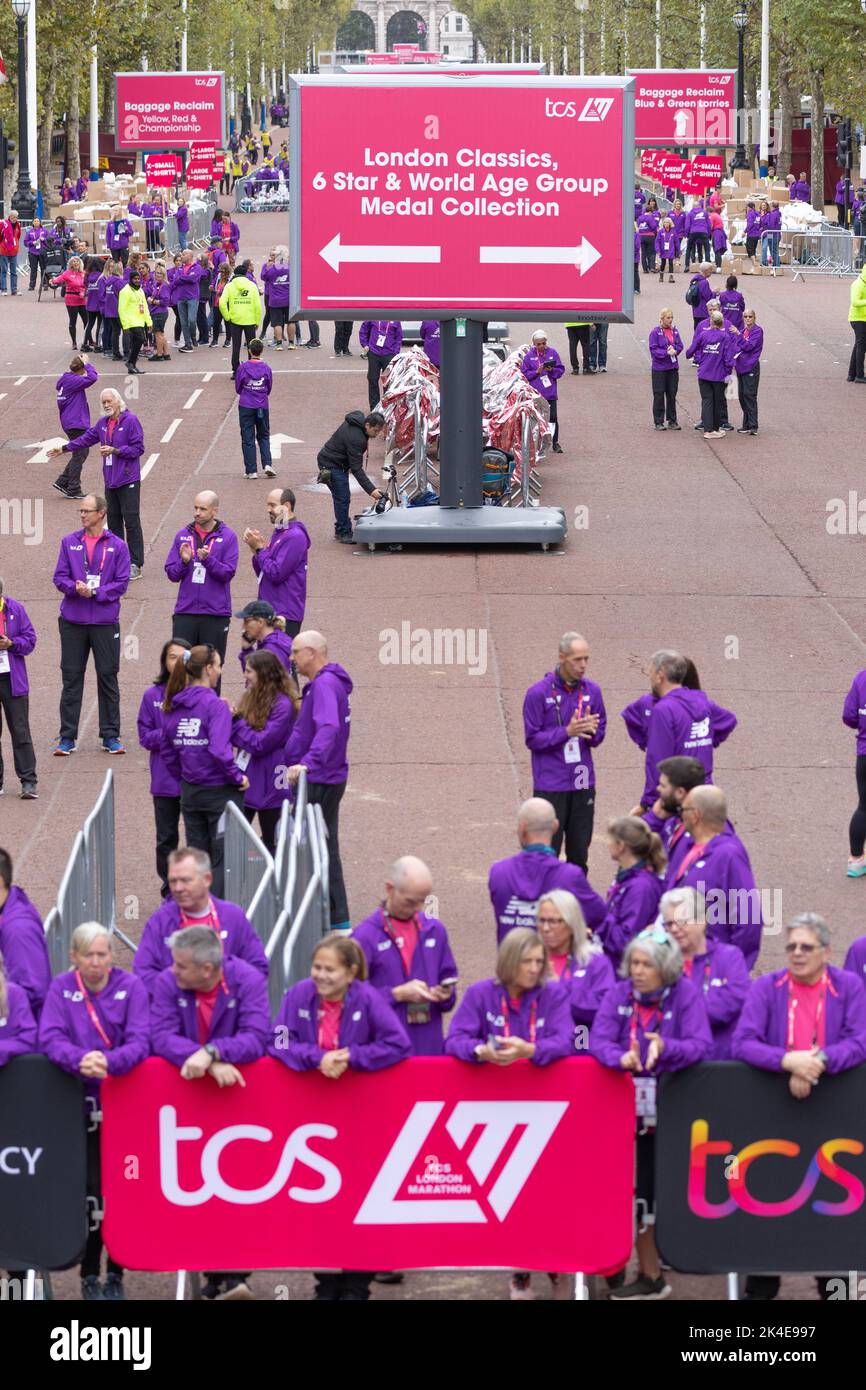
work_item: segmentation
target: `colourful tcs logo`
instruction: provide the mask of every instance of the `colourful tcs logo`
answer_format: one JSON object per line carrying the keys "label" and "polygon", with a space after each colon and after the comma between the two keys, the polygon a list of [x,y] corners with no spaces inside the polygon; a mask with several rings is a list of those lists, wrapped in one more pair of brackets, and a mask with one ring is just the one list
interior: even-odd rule
{"label": "colourful tcs logo", "polygon": [[866,1190],[860,1180],[833,1161],[837,1153],[862,1154],[865,1146],[859,1141],[841,1138],[825,1141],[815,1153],[799,1186],[790,1198],[777,1202],[761,1201],[750,1194],[747,1188],[749,1170],[755,1161],[771,1153],[793,1159],[800,1154],[800,1145],[781,1139],[766,1139],[748,1145],[725,1163],[729,1198],[721,1203],[709,1203],[706,1194],[706,1169],[709,1155],[719,1155],[728,1160],[732,1153],[730,1141],[709,1140],[709,1125],[704,1119],[692,1123],[688,1188],[689,1207],[698,1216],[709,1219],[725,1217],[739,1209],[753,1215],[765,1217],[782,1217],[794,1212],[808,1201],[822,1174],[837,1184],[848,1195],[840,1202],[815,1201],[812,1206],[817,1213],[830,1216],[848,1216],[863,1204]]}

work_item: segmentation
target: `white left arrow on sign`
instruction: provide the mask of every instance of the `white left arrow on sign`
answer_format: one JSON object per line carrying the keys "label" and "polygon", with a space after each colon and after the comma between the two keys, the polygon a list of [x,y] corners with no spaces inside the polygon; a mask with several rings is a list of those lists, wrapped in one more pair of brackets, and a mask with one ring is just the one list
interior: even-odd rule
{"label": "white left arrow on sign", "polygon": [[572,265],[579,270],[581,277],[601,258],[601,253],[584,237],[577,246],[567,247],[533,246],[480,246],[479,251],[479,259],[482,264],[553,264]]}
{"label": "white left arrow on sign", "polygon": [[441,259],[441,247],[428,245],[408,246],[378,245],[345,245],[341,243],[341,234],[339,233],[318,253],[333,270],[339,271],[341,263],[360,262],[393,263],[439,263]]}
{"label": "white left arrow on sign", "polygon": [[305,442],[294,437],[279,433],[270,435],[270,444],[272,456],[279,460],[282,458],[282,446],[285,444],[299,444]]}

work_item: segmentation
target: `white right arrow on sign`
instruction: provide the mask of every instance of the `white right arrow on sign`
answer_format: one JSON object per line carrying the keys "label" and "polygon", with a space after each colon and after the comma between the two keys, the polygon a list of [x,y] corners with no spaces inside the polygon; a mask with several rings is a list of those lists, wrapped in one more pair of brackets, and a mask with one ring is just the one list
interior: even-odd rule
{"label": "white right arrow on sign", "polygon": [[579,270],[581,277],[601,258],[601,253],[584,237],[577,246],[567,247],[533,246],[480,246],[479,251],[479,259],[482,264],[555,264],[572,265]]}

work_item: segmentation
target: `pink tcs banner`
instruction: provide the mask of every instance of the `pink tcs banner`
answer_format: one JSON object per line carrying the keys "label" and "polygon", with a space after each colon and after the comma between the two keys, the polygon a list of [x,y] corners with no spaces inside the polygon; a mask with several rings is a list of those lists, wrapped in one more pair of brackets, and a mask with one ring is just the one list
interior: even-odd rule
{"label": "pink tcs banner", "polygon": [[152,186],[170,186],[181,174],[181,161],[178,155],[168,154],[170,155],[148,155],[145,160],[145,173],[148,183]]}
{"label": "pink tcs banner", "polygon": [[696,146],[701,145],[727,146],[736,144],[735,74],[733,70],[629,70],[635,81],[635,142],[638,146],[649,144]]}
{"label": "pink tcs banner", "polygon": [[200,1269],[494,1267],[601,1273],[625,1265],[632,1245],[634,1089],[629,1077],[608,1071],[589,1058],[573,1058],[542,1069],[523,1062],[502,1070],[438,1058],[418,1058],[372,1076],[348,1072],[336,1083],[315,1073],[297,1074],[271,1058],[242,1069],[248,1085],[221,1091],[208,1079],[186,1083],[168,1063],[152,1058],[125,1077],[107,1079],[103,1087],[102,1178],[105,1207],[104,1238],[113,1257],[126,1267],[145,1270]]}
{"label": "pink tcs banner", "polygon": [[192,142],[203,141],[218,145],[224,142],[224,78],[221,72],[115,73],[117,105],[117,147],[121,149],[144,150],[151,148],[188,148]]}
{"label": "pink tcs banner", "polygon": [[626,175],[624,156],[624,90],[618,85],[513,79],[507,86],[490,77],[453,87],[440,77],[406,79],[399,92],[400,121],[393,121],[395,91],[384,77],[365,81],[362,97],[349,79],[307,86],[301,78],[293,95],[300,103],[300,168],[292,183],[302,194],[292,205],[293,224],[300,215],[300,274],[295,287],[301,309],[341,319],[372,307],[406,317],[409,311],[474,312],[487,317],[507,312],[570,318],[576,309],[623,313],[623,180]]}

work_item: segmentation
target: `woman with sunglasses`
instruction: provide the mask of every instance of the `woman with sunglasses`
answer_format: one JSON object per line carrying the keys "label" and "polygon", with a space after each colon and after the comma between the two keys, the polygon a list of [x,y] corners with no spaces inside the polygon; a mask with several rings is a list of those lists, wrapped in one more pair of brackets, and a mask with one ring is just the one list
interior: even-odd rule
{"label": "woman with sunglasses", "polygon": [[553,889],[538,900],[536,923],[537,930],[548,952],[551,977],[557,979],[566,991],[575,1028],[574,1051],[585,1051],[588,1043],[588,1031],[603,997],[615,982],[613,968],[599,943],[593,939],[589,931],[578,899],[567,890]]}
{"label": "woman with sunglasses", "polygon": [[702,994],[684,973],[683,959],[678,946],[660,925],[643,930],[625,949],[620,972],[624,978],[604,996],[591,1029],[589,1051],[606,1067],[631,1073],[635,1083],[637,1116],[635,1192],[639,1218],[636,1246],[639,1270],[633,1282],[616,1286],[622,1275],[611,1278],[610,1298],[615,1301],[660,1300],[672,1292],[660,1266],[654,1235],[654,1200],[656,1108],[656,1079],[659,1073],[676,1071],[708,1059],[712,1050],[712,1037]]}

